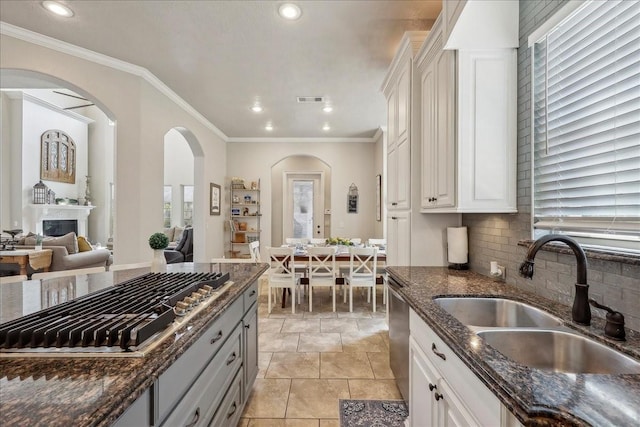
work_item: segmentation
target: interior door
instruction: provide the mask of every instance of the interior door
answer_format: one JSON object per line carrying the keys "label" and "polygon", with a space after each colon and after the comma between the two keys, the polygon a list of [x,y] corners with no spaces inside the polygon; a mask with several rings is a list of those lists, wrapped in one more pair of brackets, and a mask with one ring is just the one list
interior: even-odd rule
{"label": "interior door", "polygon": [[324,238],[324,177],[322,172],[301,173],[297,172],[285,172],[283,195],[283,240],[289,237],[298,238]]}

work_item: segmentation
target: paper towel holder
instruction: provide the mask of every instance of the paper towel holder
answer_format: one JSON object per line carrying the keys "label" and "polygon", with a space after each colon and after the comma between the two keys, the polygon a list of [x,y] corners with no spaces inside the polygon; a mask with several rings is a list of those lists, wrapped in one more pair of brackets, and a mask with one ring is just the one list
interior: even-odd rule
{"label": "paper towel holder", "polygon": [[467,227],[447,227],[447,252],[448,268],[456,270],[469,270],[468,244]]}

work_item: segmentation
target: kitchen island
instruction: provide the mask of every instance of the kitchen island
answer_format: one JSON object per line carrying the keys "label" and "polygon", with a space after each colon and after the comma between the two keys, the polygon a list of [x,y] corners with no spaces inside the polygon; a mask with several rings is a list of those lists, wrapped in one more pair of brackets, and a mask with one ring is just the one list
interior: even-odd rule
{"label": "kitchen island", "polygon": [[[196,370],[192,380],[183,366],[186,359],[191,360],[194,352],[202,343],[209,345],[208,331],[213,331],[212,325],[234,321],[228,328],[243,338],[250,327],[244,324],[246,318],[251,321],[251,336],[257,341],[256,319],[257,279],[267,268],[267,264],[200,264],[186,263],[168,266],[168,272],[229,272],[232,285],[215,300],[178,328],[172,336],[161,341],[142,357],[77,356],[71,357],[41,357],[37,355],[22,357],[4,357],[0,359],[0,424],[14,426],[108,426],[120,423],[124,425],[141,425],[122,420],[151,419],[157,426],[170,421],[176,413],[182,411],[191,418],[205,423],[205,413],[217,408],[198,408],[195,414],[187,414],[180,396],[174,396],[181,382],[187,383],[185,395],[197,388],[200,381],[200,367],[185,367]],[[0,292],[1,315],[0,322],[5,322],[29,313],[101,290],[148,272],[142,269],[73,277],[66,281],[54,280],[32,281],[2,286]],[[235,337],[230,333],[216,344],[220,354],[228,346],[234,359],[227,358],[227,365],[238,369],[220,384],[231,389],[235,384],[247,385],[252,384],[257,368],[257,360],[249,359],[255,368],[243,366],[246,359],[241,360],[233,346]],[[225,364],[214,363],[218,356],[212,353],[205,362],[210,364],[202,372]],[[233,406],[233,420],[242,410],[237,404],[237,396],[230,396],[229,401]],[[241,322],[229,318],[229,312],[239,313],[237,317],[245,316]],[[246,393],[242,390],[242,402],[246,401]],[[243,377],[243,371],[253,378]],[[242,353],[246,348],[239,344]],[[218,340],[211,338],[211,345]]]}
{"label": "kitchen island", "polygon": [[[627,342],[618,342],[604,337],[603,332],[605,323],[603,319],[593,318],[590,326],[580,326],[571,321],[571,308],[472,272],[451,270],[437,267],[388,267],[390,281],[395,281],[397,285],[390,284],[393,290],[401,294],[415,314],[415,318],[435,333],[434,341],[441,340],[431,348],[425,349],[425,353],[442,353],[442,342],[479,381],[520,424],[538,426],[560,425],[581,426],[636,426],[640,424],[640,374],[573,374],[545,371],[520,365],[508,359],[488,345],[471,330],[434,303],[434,298],[448,296],[502,297],[527,303],[555,315],[564,321],[564,326],[594,339],[627,355],[636,360],[640,360],[640,332],[626,329]],[[442,388],[434,387],[435,394],[427,390],[419,390],[421,402],[428,402],[434,398],[449,405],[442,397]],[[429,382],[429,389],[434,385]]]}

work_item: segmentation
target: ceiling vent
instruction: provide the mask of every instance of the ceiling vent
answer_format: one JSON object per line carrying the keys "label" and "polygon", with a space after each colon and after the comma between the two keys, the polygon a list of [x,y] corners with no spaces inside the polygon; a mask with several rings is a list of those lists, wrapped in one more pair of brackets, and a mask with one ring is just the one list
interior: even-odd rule
{"label": "ceiling vent", "polygon": [[324,97],[320,96],[298,96],[297,98],[297,102],[300,103],[322,103],[325,101]]}

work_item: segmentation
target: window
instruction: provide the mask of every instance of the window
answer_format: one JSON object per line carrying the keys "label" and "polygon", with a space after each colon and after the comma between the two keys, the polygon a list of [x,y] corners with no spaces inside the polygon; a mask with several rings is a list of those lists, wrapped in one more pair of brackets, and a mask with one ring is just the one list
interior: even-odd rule
{"label": "window", "polygon": [[533,130],[533,216],[534,238],[550,233],[570,234],[586,245],[605,247],[619,251],[640,251],[640,2],[616,1],[593,1],[585,3],[543,36],[533,40],[532,126]]}
{"label": "window", "polygon": [[194,187],[190,185],[183,185],[182,188],[183,212],[183,226],[193,226],[193,193]]}
{"label": "window", "polygon": [[163,210],[164,228],[171,228],[171,221],[172,199],[172,186],[164,186]]}

